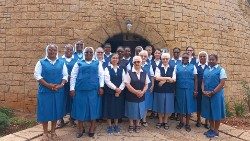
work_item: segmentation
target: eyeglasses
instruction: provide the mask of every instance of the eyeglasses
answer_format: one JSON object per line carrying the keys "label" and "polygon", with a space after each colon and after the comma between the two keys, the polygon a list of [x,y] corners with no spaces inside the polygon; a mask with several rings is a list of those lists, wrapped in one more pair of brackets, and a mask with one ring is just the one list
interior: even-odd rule
{"label": "eyeglasses", "polygon": [[132,63],[136,64],[137,63],[141,63],[141,61],[135,61]]}
{"label": "eyeglasses", "polygon": [[92,54],[94,53],[90,51],[86,51],[88,52],[85,52],[85,54]]}
{"label": "eyeglasses", "polygon": [[99,54],[105,53],[103,52],[96,52]]}
{"label": "eyeglasses", "polygon": [[182,57],[182,59],[189,59],[189,57]]}
{"label": "eyeglasses", "polygon": [[143,58],[145,58],[149,56],[139,55]]}
{"label": "eyeglasses", "polygon": [[162,58],[162,60],[169,60],[169,58]]}

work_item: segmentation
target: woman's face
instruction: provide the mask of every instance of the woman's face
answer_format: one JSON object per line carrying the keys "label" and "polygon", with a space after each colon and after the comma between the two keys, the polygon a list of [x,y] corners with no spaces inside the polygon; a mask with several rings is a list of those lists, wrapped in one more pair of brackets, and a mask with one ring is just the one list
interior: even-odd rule
{"label": "woman's face", "polygon": [[212,67],[216,65],[217,65],[217,60],[215,56],[211,55],[209,57],[209,65]]}
{"label": "woman's face", "polygon": [[169,62],[169,58],[165,57],[162,57],[161,60],[162,60],[162,64],[165,66],[167,66]]}
{"label": "woman's face", "polygon": [[135,54],[138,55],[139,55],[139,53],[143,50],[140,48],[135,48]]}
{"label": "woman's face", "polygon": [[46,56],[50,59],[56,59],[57,53],[57,47],[54,45],[50,45],[47,50],[47,52],[48,56]]}
{"label": "woman's face", "polygon": [[85,52],[85,60],[90,61],[92,60],[93,56],[93,50],[91,48],[87,48],[87,50],[86,48],[84,54]]}
{"label": "woman's face", "polygon": [[142,62],[140,60],[136,60],[133,62],[135,69],[140,69],[141,67]]}
{"label": "woman's face", "polygon": [[148,57],[148,54],[144,53],[143,53],[139,56],[142,58],[142,62],[143,64],[147,61]]}
{"label": "woman's face", "polygon": [[117,54],[116,54],[112,56],[111,59],[111,63],[113,66],[117,66],[118,64],[119,59],[119,55]]}
{"label": "woman's face", "polygon": [[117,52],[120,58],[122,58],[124,55],[124,49],[123,48],[119,48],[118,47]]}
{"label": "woman's face", "polygon": [[146,48],[146,50],[147,51],[149,56],[152,54],[152,49],[153,48],[150,47]]}
{"label": "woman's face", "polygon": [[156,60],[159,60],[161,56],[161,52],[158,50],[157,49],[154,53],[154,56]]}
{"label": "woman's face", "polygon": [[72,46],[69,46],[65,47],[65,55],[67,58],[71,58],[73,53],[73,47]]}
{"label": "woman's face", "polygon": [[190,55],[188,56],[192,56],[194,52],[194,50],[193,49],[189,47],[190,48],[187,48],[186,52]]}
{"label": "woman's face", "polygon": [[201,64],[205,64],[207,59],[207,57],[205,53],[200,53],[199,55],[199,59]]}
{"label": "woman's face", "polygon": [[82,53],[83,48],[83,44],[81,43],[77,43],[76,46],[76,52],[78,53]]}
{"label": "woman's face", "polygon": [[189,56],[187,54],[183,54],[182,57],[182,63],[184,64],[188,64],[189,62]]}
{"label": "woman's face", "polygon": [[125,51],[124,56],[128,58],[129,56],[130,58],[131,52],[130,48],[125,48]]}
{"label": "woman's face", "polygon": [[98,56],[96,56],[99,61],[103,60],[103,56],[104,52],[102,49],[97,49],[96,51],[96,55]]}
{"label": "woman's face", "polygon": [[174,58],[179,58],[180,54],[180,50],[179,49],[175,49],[174,48],[173,53]]}

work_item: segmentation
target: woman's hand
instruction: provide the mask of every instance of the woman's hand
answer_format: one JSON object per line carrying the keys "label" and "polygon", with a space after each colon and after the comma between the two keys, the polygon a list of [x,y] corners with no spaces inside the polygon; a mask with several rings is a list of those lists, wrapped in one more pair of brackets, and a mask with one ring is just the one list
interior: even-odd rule
{"label": "woman's hand", "polygon": [[150,89],[151,95],[153,93],[154,85],[151,85]]}
{"label": "woman's hand", "polygon": [[56,88],[57,84],[55,84],[49,83],[48,86],[48,88],[54,91],[56,91]]}
{"label": "woman's hand", "polygon": [[197,97],[198,93],[197,91],[194,91],[194,95],[193,93],[194,97]]}
{"label": "woman's hand", "polygon": [[71,97],[75,96],[75,91],[73,89],[71,92],[70,90],[70,95]]}
{"label": "woman's hand", "polygon": [[104,92],[103,89],[104,88],[99,88],[99,95],[102,96]]}
{"label": "woman's hand", "polygon": [[162,81],[160,81],[158,85],[161,87],[165,82],[166,84],[166,80]]}

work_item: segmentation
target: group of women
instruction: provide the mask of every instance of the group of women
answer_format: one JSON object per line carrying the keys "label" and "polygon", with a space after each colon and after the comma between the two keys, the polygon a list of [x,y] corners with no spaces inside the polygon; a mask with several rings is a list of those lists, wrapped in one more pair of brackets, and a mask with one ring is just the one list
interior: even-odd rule
{"label": "group of women", "polygon": [[[180,129],[184,127],[189,133],[191,129],[189,121],[192,113],[197,112],[197,127],[201,127],[201,116],[206,119],[205,127],[208,127],[208,120],[210,125],[208,131],[203,134],[210,138],[219,136],[218,128],[222,119],[225,118],[224,95],[224,85],[227,77],[224,69],[218,65],[218,56],[214,54],[209,55],[204,51],[200,52],[197,59],[194,54],[194,48],[188,46],[184,54],[180,55],[180,48],[173,48],[173,57],[171,58],[169,53],[162,53],[160,49],[155,49],[152,56],[152,46],[147,46],[144,51],[140,45],[135,48],[135,56],[131,58],[131,51],[130,47],[118,47],[116,53],[111,53],[111,44],[105,44],[103,48],[99,47],[95,50],[91,47],[83,47],[83,42],[79,41],[73,46],[69,44],[65,46],[65,54],[59,58],[58,53],[58,47],[54,44],[49,44],[46,48],[46,56],[36,63],[34,75],[39,84],[37,98],[37,120],[42,123],[44,132],[42,140],[57,140],[58,136],[55,132],[57,120],[63,125],[63,118],[66,114],[70,114],[70,120],[73,125],[77,120],[77,132],[76,137],[80,138],[85,132],[84,122],[89,121],[90,125],[88,133],[89,137],[93,137],[95,132],[96,124],[96,119],[106,119],[108,124],[107,129],[107,134],[118,133],[121,131],[118,120],[127,117],[129,121],[128,132],[140,133],[141,126],[148,127],[146,115],[149,110],[158,114],[158,122],[155,128],[168,130],[169,126],[168,122],[169,118],[177,114],[180,122],[175,128]],[[48,132],[48,122],[51,121],[51,133]]]}

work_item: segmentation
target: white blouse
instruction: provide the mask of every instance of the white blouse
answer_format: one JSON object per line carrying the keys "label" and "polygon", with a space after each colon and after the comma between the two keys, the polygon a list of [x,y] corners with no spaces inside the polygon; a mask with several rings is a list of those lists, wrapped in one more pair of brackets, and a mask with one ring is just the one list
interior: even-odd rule
{"label": "white blouse", "polygon": [[[131,79],[129,73],[126,73],[124,80],[124,83],[130,83],[131,81]],[[132,72],[136,72],[137,78],[140,79],[140,72],[144,72],[143,71],[141,68],[139,72],[137,72],[134,68],[133,66],[132,71]],[[147,84],[151,82],[148,76],[149,75],[146,75],[146,79],[145,84]]]}
{"label": "white blouse", "polygon": [[[155,73],[155,77],[161,77],[161,73],[159,67],[156,67]],[[176,80],[176,67],[175,67],[172,75],[172,79]],[[166,68],[162,63],[161,67],[164,67],[165,72],[166,74],[168,67],[169,69],[169,65],[166,66]]]}
{"label": "white blouse", "polygon": [[[34,73],[34,77],[37,81],[43,78],[41,75],[42,73],[42,66],[40,61],[38,61],[35,67]],[[63,78],[61,78],[65,80],[68,81],[68,73],[67,68],[64,62],[62,73],[63,74]],[[57,59],[53,61],[46,57],[44,58],[47,59],[53,66],[55,64],[58,59],[57,57]]]}
{"label": "white blouse", "polygon": [[[114,90],[117,88],[111,81],[110,78],[110,76],[108,68],[105,68],[104,75],[104,80],[106,85],[110,88]],[[122,82],[119,87],[119,89],[123,90],[125,87],[124,79],[125,75],[125,71],[123,69],[122,76]],[[110,65],[113,70],[114,68],[115,73],[117,72],[117,68],[116,67],[115,69],[112,64]]]}

